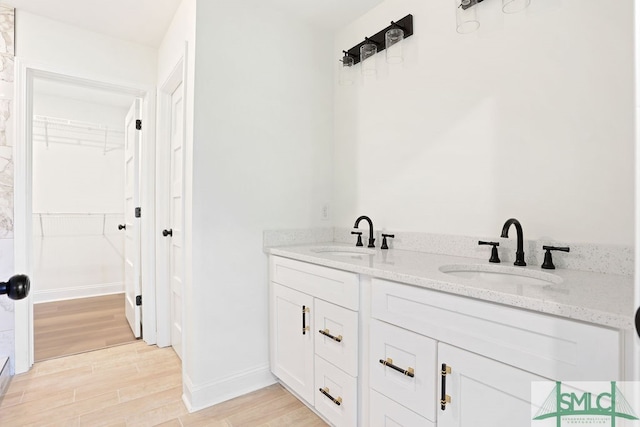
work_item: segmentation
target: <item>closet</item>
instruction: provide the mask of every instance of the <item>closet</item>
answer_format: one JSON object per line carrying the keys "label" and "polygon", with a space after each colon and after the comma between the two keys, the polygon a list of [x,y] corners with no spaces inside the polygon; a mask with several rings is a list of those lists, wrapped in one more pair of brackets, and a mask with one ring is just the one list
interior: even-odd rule
{"label": "closet", "polygon": [[[39,315],[48,317],[47,329],[59,325],[61,329],[68,329],[71,335],[69,339],[54,338],[56,342],[67,341],[59,351],[70,354],[82,351],[85,345],[73,343],[73,336],[90,323],[97,328],[92,337],[99,341],[100,327],[111,328],[111,322],[124,316],[123,275],[124,234],[118,227],[124,220],[124,119],[131,101],[128,97],[42,79],[35,82],[33,110],[33,188],[32,201],[33,219],[32,290],[35,317],[35,354],[38,361],[40,349],[51,344],[47,340],[54,340],[53,334],[38,329]],[[48,303],[89,298],[86,302],[78,301],[71,309],[79,312],[89,305],[94,312],[100,310],[97,297],[109,296],[100,322],[85,319],[82,326],[63,324],[77,314],[72,313],[65,318],[54,319],[58,305]],[[43,356],[40,351],[40,359],[52,356],[49,352]],[[121,294],[122,304],[116,303]]]}

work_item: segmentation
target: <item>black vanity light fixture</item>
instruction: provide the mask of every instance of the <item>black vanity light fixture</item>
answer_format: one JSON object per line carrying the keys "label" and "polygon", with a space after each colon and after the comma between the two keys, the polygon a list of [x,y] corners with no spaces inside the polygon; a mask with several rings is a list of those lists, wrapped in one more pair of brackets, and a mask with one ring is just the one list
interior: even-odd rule
{"label": "black vanity light fixture", "polygon": [[[465,34],[473,32],[479,28],[480,24],[477,15],[477,10],[473,7],[485,0],[453,0],[456,8],[456,29],[458,33]],[[516,13],[522,11],[528,7],[531,0],[502,0],[502,11],[506,14]]]}
{"label": "black vanity light fixture", "polygon": [[389,26],[369,37],[365,37],[363,41],[347,50],[343,50],[342,67],[341,84],[352,84],[354,79],[352,72],[352,67],[358,63],[363,62],[362,67],[363,74],[368,75],[375,75],[375,63],[374,58],[376,54],[388,48],[387,62],[393,63],[402,61],[402,51],[398,49],[401,45],[400,42],[413,34],[413,16],[410,14],[397,21],[392,21]]}

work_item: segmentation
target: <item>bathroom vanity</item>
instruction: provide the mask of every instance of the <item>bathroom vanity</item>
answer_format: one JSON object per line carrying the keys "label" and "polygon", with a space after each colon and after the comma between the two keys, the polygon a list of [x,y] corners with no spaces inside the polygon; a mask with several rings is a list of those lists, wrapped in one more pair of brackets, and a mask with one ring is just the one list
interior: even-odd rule
{"label": "bathroom vanity", "polygon": [[539,267],[495,266],[477,259],[398,250],[382,251],[331,244],[270,248],[270,368],[279,381],[333,426],[462,426],[531,425],[531,381],[603,381],[622,380],[631,361],[628,346],[632,336],[632,277],[568,270],[541,272]]}

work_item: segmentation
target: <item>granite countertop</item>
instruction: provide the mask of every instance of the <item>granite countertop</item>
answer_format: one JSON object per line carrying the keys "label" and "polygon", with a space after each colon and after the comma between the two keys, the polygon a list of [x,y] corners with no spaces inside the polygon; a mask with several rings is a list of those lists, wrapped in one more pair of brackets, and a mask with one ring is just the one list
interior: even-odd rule
{"label": "granite countertop", "polygon": [[459,277],[440,271],[440,267],[460,264],[490,268],[496,265],[480,259],[394,249],[386,250],[375,249],[374,255],[340,255],[317,251],[343,248],[353,250],[353,246],[336,243],[325,243],[266,248],[268,254],[289,258],[324,266],[425,288],[550,314],[618,329],[633,329],[633,276],[606,274],[564,269],[542,270],[539,266],[513,267],[511,263],[502,263],[501,266],[527,270],[528,275],[549,278],[552,273],[554,282],[544,285],[522,285],[506,283],[491,283]]}

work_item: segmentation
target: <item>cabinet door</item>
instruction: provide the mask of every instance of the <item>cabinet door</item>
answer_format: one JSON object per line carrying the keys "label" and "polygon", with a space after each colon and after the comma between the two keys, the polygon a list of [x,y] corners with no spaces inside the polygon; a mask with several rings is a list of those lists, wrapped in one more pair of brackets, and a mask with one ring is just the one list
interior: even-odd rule
{"label": "cabinet door", "polygon": [[272,282],[270,313],[271,371],[285,384],[293,391],[313,406],[314,400],[314,355],[313,344],[314,340],[313,327],[313,297]]}
{"label": "cabinet door", "polygon": [[[438,347],[438,367],[445,363],[452,371],[445,376],[446,395],[450,396],[451,400],[443,409],[438,402],[437,427],[485,427],[508,426],[531,426],[531,381],[543,381],[547,379],[496,361],[439,342]],[[442,376],[440,376],[438,387],[439,395],[442,389]]]}

